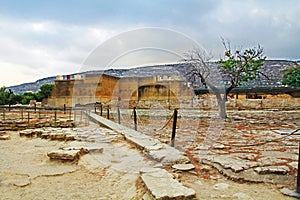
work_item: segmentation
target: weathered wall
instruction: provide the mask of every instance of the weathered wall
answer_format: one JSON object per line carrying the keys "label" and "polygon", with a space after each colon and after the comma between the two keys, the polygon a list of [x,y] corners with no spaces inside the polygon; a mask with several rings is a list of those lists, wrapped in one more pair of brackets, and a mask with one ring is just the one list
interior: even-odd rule
{"label": "weathered wall", "polygon": [[191,99],[193,96],[193,91],[185,85],[185,82],[180,80],[175,79],[174,77],[169,79],[159,80],[158,77],[129,77],[120,79],[115,88],[113,97],[113,101],[120,99],[123,107],[133,107],[148,108],[155,105],[160,105],[164,107],[180,107],[179,103],[183,100]]}
{"label": "weathered wall", "polygon": [[278,98],[274,98],[272,99],[247,99],[230,101],[227,103],[227,107],[230,109],[243,109],[250,110],[257,109],[255,110],[266,109],[280,109],[287,110],[300,109],[300,99],[298,98],[292,98],[284,99]]}
{"label": "weathered wall", "polygon": [[[300,98],[292,98],[288,95],[289,96],[281,95],[270,95],[269,98],[263,99],[248,99],[244,98],[240,99],[235,99],[229,98],[226,104],[227,109],[232,110],[253,110],[270,109],[289,110],[293,110],[300,109]],[[194,99],[193,103],[194,107],[196,107],[204,110],[217,109],[218,107],[216,99],[214,95],[206,94],[204,95],[198,96]]]}
{"label": "weathered wall", "polygon": [[48,104],[52,106],[73,106],[77,104],[85,104],[98,102],[107,103],[111,101],[122,103],[124,107],[130,107],[135,106],[148,107],[152,105],[151,102],[161,102],[165,105],[177,107],[181,100],[187,100],[193,98],[193,91],[185,85],[185,82],[178,80],[167,80],[159,81],[157,77],[128,77],[120,79],[112,76],[94,74],[92,75],[86,75],[84,79],[80,80],[59,80],[55,81],[55,85],[51,96],[48,101]]}
{"label": "weathered wall", "polygon": [[68,106],[74,106],[77,104],[85,104],[99,102],[109,102],[112,97],[113,91],[118,80],[118,78],[110,76],[104,75],[94,74],[90,74],[85,76],[85,78],[80,80],[56,80],[51,96],[48,101],[48,105],[61,107],[65,105]]}

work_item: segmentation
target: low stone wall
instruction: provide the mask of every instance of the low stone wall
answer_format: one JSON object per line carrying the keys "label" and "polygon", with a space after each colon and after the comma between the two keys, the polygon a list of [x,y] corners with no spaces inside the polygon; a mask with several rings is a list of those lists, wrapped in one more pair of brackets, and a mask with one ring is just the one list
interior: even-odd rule
{"label": "low stone wall", "polygon": [[[296,110],[300,109],[300,98],[281,98],[259,99],[232,99],[230,97],[226,103],[226,106],[228,110],[261,110],[268,109],[289,110]],[[210,110],[214,109],[214,110],[218,109],[218,105],[215,96],[211,95],[207,95],[199,98],[196,98],[191,101],[180,105],[186,106],[186,108],[199,108],[202,110]]]}
{"label": "low stone wall", "polygon": [[226,105],[228,109],[248,110],[272,109],[287,110],[291,110],[300,109],[300,98],[292,98],[288,99],[250,99],[234,100],[228,101]]}
{"label": "low stone wall", "polygon": [[7,120],[0,120],[0,131],[14,131],[23,130],[29,128],[33,128],[50,127],[69,128],[75,127],[75,124],[73,120],[57,120],[56,122],[52,121],[42,120],[31,120],[29,124],[26,120],[16,120],[11,119]]}

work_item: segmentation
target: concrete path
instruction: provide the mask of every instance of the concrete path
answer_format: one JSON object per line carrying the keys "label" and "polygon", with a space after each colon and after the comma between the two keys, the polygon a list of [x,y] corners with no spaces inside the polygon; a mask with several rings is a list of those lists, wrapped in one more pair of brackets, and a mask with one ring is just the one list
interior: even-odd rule
{"label": "concrete path", "polygon": [[178,163],[188,163],[189,159],[176,149],[166,144],[162,143],[157,139],[151,137],[129,128],[116,123],[102,117],[94,113],[85,113],[91,120],[99,124],[119,133],[123,135],[125,139],[131,142],[144,152],[147,156],[156,161],[160,162],[164,165],[170,165]]}

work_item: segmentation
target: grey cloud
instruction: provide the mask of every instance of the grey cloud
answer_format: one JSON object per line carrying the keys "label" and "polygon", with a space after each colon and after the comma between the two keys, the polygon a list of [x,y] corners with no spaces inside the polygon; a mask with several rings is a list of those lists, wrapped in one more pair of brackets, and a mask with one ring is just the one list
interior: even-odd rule
{"label": "grey cloud", "polygon": [[92,52],[86,60],[83,65],[82,71],[95,70],[104,67],[118,67],[115,65],[123,65],[132,66],[139,66],[141,65],[157,63],[178,62],[183,54],[188,51],[199,46],[195,41],[177,32],[171,30],[158,28],[141,28],[120,34],[104,42]]}
{"label": "grey cloud", "polygon": [[[34,77],[38,79],[46,76],[69,73],[73,73],[79,70],[83,61],[94,48],[98,44],[106,40],[113,33],[119,31],[103,29],[95,26],[77,26],[48,21],[33,22],[14,19],[1,18],[0,23],[0,61],[2,70],[8,67],[15,67],[18,74],[18,76],[12,76],[10,79],[11,82],[16,82],[20,83],[20,78],[14,81],[14,77],[20,77],[22,73],[24,77]],[[1,77],[6,74],[1,73],[0,80],[7,80]],[[0,84],[10,85],[14,83],[2,83]]]}
{"label": "grey cloud", "polygon": [[222,55],[223,50],[220,37],[223,37],[229,40],[234,44],[245,47],[254,46],[259,43],[265,47],[267,56],[271,58],[299,59],[299,55],[300,37],[298,37],[300,28],[300,23],[298,19],[300,19],[300,3],[297,1],[228,1],[224,0],[217,4],[216,7],[204,16],[199,24],[195,24],[192,37],[209,49],[212,49],[217,56]]}

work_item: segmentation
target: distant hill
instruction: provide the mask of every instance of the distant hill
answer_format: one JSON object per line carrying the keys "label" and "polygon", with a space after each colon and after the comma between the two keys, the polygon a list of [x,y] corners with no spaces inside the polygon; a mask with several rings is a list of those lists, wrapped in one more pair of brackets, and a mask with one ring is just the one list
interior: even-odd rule
{"label": "distant hill", "polygon": [[[168,64],[164,65],[160,65],[133,68],[129,69],[111,69],[103,71],[91,71],[75,73],[69,75],[73,76],[79,74],[95,74],[104,73],[112,76],[121,77],[119,78],[126,77],[150,76],[161,75],[172,76],[170,75],[178,74],[182,76],[186,75],[188,70],[188,66],[184,64]],[[243,84],[242,87],[259,87],[263,86],[268,87],[279,87],[283,85],[281,85],[282,75],[281,71],[290,67],[294,62],[285,60],[267,60],[262,68],[263,73],[269,77],[268,81],[265,77],[259,77],[257,80],[249,82]],[[19,85],[8,87],[10,89],[16,94],[21,94],[28,91],[37,92],[42,84],[54,84],[56,77],[52,76],[46,78],[40,79],[34,82],[21,84]],[[201,84],[197,83],[193,83],[193,85],[197,85],[201,88]]]}
{"label": "distant hill", "polygon": [[55,76],[51,76],[53,77],[49,77],[37,80],[37,81],[29,83],[24,83],[19,85],[7,87],[7,89],[11,89],[15,94],[23,94],[25,92],[29,92],[29,91],[33,92],[37,92],[39,89],[43,84],[54,84],[54,82],[56,78]]}

